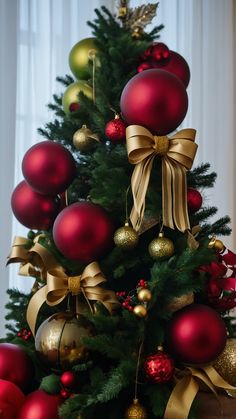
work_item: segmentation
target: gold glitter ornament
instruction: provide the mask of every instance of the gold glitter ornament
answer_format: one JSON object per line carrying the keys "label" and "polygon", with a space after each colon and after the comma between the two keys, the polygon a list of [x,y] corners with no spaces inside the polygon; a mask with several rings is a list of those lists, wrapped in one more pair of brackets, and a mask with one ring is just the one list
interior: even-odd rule
{"label": "gold glitter ornament", "polygon": [[137,316],[141,318],[142,318],[146,317],[147,313],[147,310],[145,306],[143,305],[136,305],[133,310],[133,313]]}
{"label": "gold glitter ornament", "polygon": [[138,295],[138,300],[142,302],[149,302],[151,300],[152,296],[151,291],[149,289],[145,288],[144,288],[139,291],[137,297]]}
{"label": "gold glitter ornament", "polygon": [[154,259],[157,260],[163,260],[171,257],[174,253],[174,246],[173,242],[169,239],[165,237],[163,232],[160,232],[158,238],[156,238],[150,243],[148,248],[150,256]]}
{"label": "gold glitter ornament", "polygon": [[216,370],[222,377],[222,378],[230,384],[234,386],[236,386],[236,339],[234,338],[231,338],[227,339],[226,345],[223,351],[214,362],[213,366]]}
{"label": "gold glitter ornament", "polygon": [[92,147],[94,145],[94,141],[99,141],[98,135],[93,133],[92,132],[86,125],[83,125],[80,129],[75,132],[73,136],[73,143],[75,147],[75,148],[81,152],[89,151]]}
{"label": "gold glitter ornament", "polygon": [[173,297],[172,299],[166,307],[168,311],[172,313],[184,307],[193,303],[194,301],[194,295],[193,293],[189,293],[177,297]]}
{"label": "gold glitter ornament", "polygon": [[133,402],[128,408],[125,413],[125,419],[146,419],[148,418],[146,409],[139,403],[138,399],[134,399]]}
{"label": "gold glitter ornament", "polygon": [[115,231],[114,237],[114,241],[117,247],[124,249],[130,250],[136,247],[138,243],[139,237],[137,232],[127,223],[125,223],[125,226],[121,227]]}

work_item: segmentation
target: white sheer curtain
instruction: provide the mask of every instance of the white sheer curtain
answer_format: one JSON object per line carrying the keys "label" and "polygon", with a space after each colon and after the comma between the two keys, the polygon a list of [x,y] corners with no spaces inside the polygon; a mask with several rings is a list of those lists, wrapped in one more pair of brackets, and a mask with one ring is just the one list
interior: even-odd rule
{"label": "white sheer curtain", "polygon": [[[92,34],[86,22],[94,17],[93,9],[104,4],[111,9],[115,9],[116,0],[91,0],[86,2],[77,0],[0,0],[0,93],[1,148],[0,159],[1,181],[0,219],[1,227],[0,265],[1,275],[0,325],[4,323],[4,313],[3,306],[6,300],[5,291],[9,284],[9,269],[5,269],[5,259],[14,235],[25,234],[24,229],[14,219],[12,227],[12,216],[10,206],[10,198],[13,188],[22,179],[21,162],[25,151],[34,143],[41,140],[37,133],[37,128],[50,120],[51,116],[45,105],[51,100],[53,93],[61,91],[62,87],[55,82],[56,76],[69,73],[68,56],[71,47],[79,40]],[[217,184],[213,191],[208,192],[205,199],[219,208],[219,216],[226,214],[231,215],[234,231],[236,221],[234,199],[235,158],[234,121],[235,106],[234,102],[233,23],[233,0],[161,0],[155,24],[164,23],[165,27],[160,37],[170,48],[179,52],[185,57],[191,67],[191,81],[188,89],[189,97],[189,110],[183,125],[196,128],[198,132],[197,140],[199,147],[196,163],[209,161],[218,175]],[[26,289],[30,287],[30,279],[17,276],[17,267],[11,269],[10,285]],[[236,250],[236,242],[233,235],[226,242]],[[143,4],[146,0],[131,0],[131,6]],[[0,327],[0,336],[4,331]]]}

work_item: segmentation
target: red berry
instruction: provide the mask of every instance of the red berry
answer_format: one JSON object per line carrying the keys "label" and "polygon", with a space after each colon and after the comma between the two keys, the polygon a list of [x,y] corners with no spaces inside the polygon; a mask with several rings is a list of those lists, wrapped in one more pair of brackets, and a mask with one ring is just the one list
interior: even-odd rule
{"label": "red berry", "polygon": [[21,332],[18,332],[17,335],[19,337],[23,336],[22,335]]}
{"label": "red berry", "polygon": [[70,388],[74,386],[76,382],[76,376],[74,372],[72,371],[66,371],[61,375],[60,380],[61,382],[64,387]]}
{"label": "red berry", "polygon": [[71,393],[67,390],[63,388],[63,389],[60,390],[60,394],[62,398],[63,397],[65,399],[69,398],[71,395]]}

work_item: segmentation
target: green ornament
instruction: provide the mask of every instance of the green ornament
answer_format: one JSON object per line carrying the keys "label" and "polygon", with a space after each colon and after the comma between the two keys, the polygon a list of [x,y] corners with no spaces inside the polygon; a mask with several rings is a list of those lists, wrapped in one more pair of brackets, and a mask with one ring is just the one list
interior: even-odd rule
{"label": "green ornament", "polygon": [[70,84],[64,93],[62,100],[62,103],[64,111],[67,115],[71,113],[72,111],[76,109],[72,104],[79,104],[79,100],[78,96],[80,92],[83,92],[88,98],[92,99],[93,97],[93,91],[92,87],[88,85],[86,81],[82,80]]}
{"label": "green ornament", "polygon": [[[94,42],[95,38],[85,38],[74,45],[70,52],[69,57],[69,65],[72,72],[77,79],[88,79],[90,76],[88,69],[88,65],[89,61],[95,59],[97,51],[96,46],[95,48]],[[96,61],[97,63],[97,58]]]}

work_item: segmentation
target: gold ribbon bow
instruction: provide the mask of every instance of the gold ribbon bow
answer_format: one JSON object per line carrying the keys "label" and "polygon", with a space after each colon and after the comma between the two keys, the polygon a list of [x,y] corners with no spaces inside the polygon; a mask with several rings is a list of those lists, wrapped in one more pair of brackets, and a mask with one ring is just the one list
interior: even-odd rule
{"label": "gold ribbon bow", "polygon": [[35,333],[35,327],[38,314],[39,311],[44,302],[51,306],[55,306],[64,300],[70,293],[73,295],[78,295],[82,293],[86,300],[91,310],[94,311],[89,301],[100,301],[107,309],[111,314],[115,307],[119,304],[113,291],[104,289],[100,285],[106,282],[106,279],[102,273],[97,262],[92,262],[84,269],[83,274],[72,277],[67,276],[65,272],[61,267],[53,270],[49,270],[47,274],[47,284],[34,294],[29,303],[27,310],[27,321],[33,334]]}
{"label": "gold ribbon bow", "polygon": [[[199,390],[199,382],[204,383],[213,393],[218,400],[221,409],[220,402],[218,398],[216,388],[220,388],[226,390],[236,390],[236,388],[227,383],[217,372],[212,366],[209,365],[201,367],[201,369],[197,369],[193,367],[188,367],[183,371],[178,371],[177,374],[177,383],[172,392],[166,407],[165,413],[163,419],[187,419],[190,411],[191,406]],[[178,378],[179,374],[181,378]],[[222,408],[221,410],[223,415]]]}
{"label": "gold ribbon bow", "polygon": [[190,228],[189,224],[186,195],[187,191],[186,170],[191,169],[197,149],[195,142],[196,131],[193,129],[185,129],[181,130],[169,138],[166,136],[153,136],[150,131],[143,127],[138,125],[131,125],[126,128],[127,148],[129,162],[136,165],[132,175],[131,181],[134,203],[134,205],[130,215],[130,219],[134,229],[139,230],[143,218],[145,207],[145,198],[148,186],[154,159],[158,154],[162,159],[162,194],[163,224],[173,229],[175,224],[178,229],[183,232]]}

